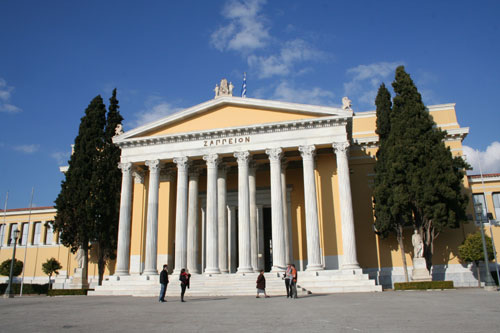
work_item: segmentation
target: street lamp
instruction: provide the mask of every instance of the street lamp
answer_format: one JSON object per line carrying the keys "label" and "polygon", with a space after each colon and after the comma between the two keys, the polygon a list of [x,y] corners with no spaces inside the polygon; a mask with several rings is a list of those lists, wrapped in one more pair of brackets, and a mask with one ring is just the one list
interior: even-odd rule
{"label": "street lamp", "polygon": [[491,276],[491,274],[489,270],[489,263],[486,245],[486,243],[483,226],[483,214],[482,203],[477,203],[476,202],[475,207],[476,216],[479,215],[480,217],[480,228],[483,246],[484,257],[485,263],[485,272],[486,270],[485,279],[485,289],[488,290],[492,290],[496,291],[497,289],[496,285]]}
{"label": "street lamp", "polygon": [[13,286],[12,288],[13,271],[15,259],[16,247],[17,241],[19,237],[20,231],[16,228],[13,233],[14,243],[13,253],[11,263],[10,269],[9,280],[7,288],[3,296],[5,298],[12,298],[14,297]]}

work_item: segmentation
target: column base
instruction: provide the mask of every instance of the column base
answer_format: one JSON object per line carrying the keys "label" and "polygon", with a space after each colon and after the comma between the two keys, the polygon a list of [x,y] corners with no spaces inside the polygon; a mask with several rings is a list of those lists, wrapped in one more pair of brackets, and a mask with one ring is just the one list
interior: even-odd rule
{"label": "column base", "polygon": [[128,270],[119,270],[115,271],[114,277],[115,276],[129,276],[130,274]]}
{"label": "column base", "polygon": [[144,275],[159,275],[157,270],[146,270],[141,274]]}
{"label": "column base", "polygon": [[222,274],[229,274],[229,270],[228,269],[224,269],[219,272]]}
{"label": "column base", "polygon": [[307,265],[306,271],[319,271],[324,270],[324,267],[320,264],[314,264],[316,265],[309,264],[311,265]]}
{"label": "column base", "polygon": [[237,269],[237,273],[252,273],[254,272],[252,268],[250,267],[240,267]]}
{"label": "column base", "polygon": [[286,270],[286,268],[284,267],[277,266],[273,266],[271,270],[271,272],[285,272]]}
{"label": "column base", "polygon": [[342,264],[341,266],[341,270],[347,270],[360,269],[360,268],[359,264],[355,263],[351,264]]}
{"label": "column base", "polygon": [[222,272],[218,269],[220,268],[206,268],[204,273],[207,274],[219,274]]}

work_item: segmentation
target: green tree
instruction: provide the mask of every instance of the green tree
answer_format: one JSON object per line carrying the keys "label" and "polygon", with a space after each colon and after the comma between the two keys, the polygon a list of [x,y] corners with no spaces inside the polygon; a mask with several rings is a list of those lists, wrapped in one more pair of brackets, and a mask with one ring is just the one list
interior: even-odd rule
{"label": "green tree", "polygon": [[[481,279],[480,275],[479,262],[484,260],[484,254],[483,250],[482,237],[480,232],[476,232],[476,233],[468,235],[464,242],[458,247],[459,253],[459,258],[464,262],[471,262],[475,264],[477,270],[478,280],[478,287],[481,287]],[[493,248],[491,238],[485,235],[486,244],[488,259],[493,261],[494,257]]]}
{"label": "green tree", "polygon": [[[467,220],[465,210],[468,200],[462,188],[464,169],[468,167],[461,157],[453,157],[450,150],[444,143],[445,133],[437,127],[422,101],[421,96],[411,78],[405,71],[404,66],[396,68],[395,80],[392,84],[395,92],[392,110],[389,111],[389,125],[386,118],[377,122],[377,132],[381,136],[379,157],[381,162],[377,161],[375,169],[377,173],[374,192],[376,226],[383,234],[395,229],[401,247],[404,226],[413,226],[421,235],[424,242],[424,254],[429,270],[432,264],[433,242],[445,228],[455,228]],[[383,93],[385,104],[380,104],[387,109],[387,93]]]}
{"label": "green tree", "polygon": [[74,150],[69,161],[69,167],[61,186],[61,190],[55,202],[57,213],[53,225],[55,230],[59,231],[60,238],[63,245],[70,247],[74,254],[80,247],[84,252],[84,275],[88,264],[88,257],[89,243],[95,238],[96,218],[99,214],[98,194],[97,187],[99,180],[95,175],[104,146],[104,132],[106,121],[106,109],[101,96],[97,96],[91,102],[85,111],[85,115],[81,119],[78,135],[75,139]]}
{"label": "green tree", "polygon": [[49,276],[49,289],[52,289],[52,285],[51,276],[54,274],[59,274],[59,269],[63,268],[62,267],[60,263],[54,258],[53,257],[49,259],[48,258],[46,262],[42,264],[42,271]]}
{"label": "green tree", "polygon": [[[7,259],[0,264],[0,275],[6,276],[10,276],[11,259]],[[15,259],[14,258],[13,275],[14,276],[18,276],[22,273],[23,267],[23,262],[19,260]]]}
{"label": "green tree", "polygon": [[115,135],[115,131],[118,125],[123,121],[123,117],[120,115],[118,101],[116,97],[116,89],[114,89],[111,97],[106,120],[106,124],[104,136],[104,145],[97,169],[93,176],[95,179],[97,197],[96,208],[99,213],[96,217],[96,225],[94,237],[95,244],[97,245],[97,257],[99,280],[99,285],[101,285],[103,280],[105,265],[107,261],[116,257],[120,200],[122,174],[118,166],[121,153],[120,148],[113,144],[112,139]]}

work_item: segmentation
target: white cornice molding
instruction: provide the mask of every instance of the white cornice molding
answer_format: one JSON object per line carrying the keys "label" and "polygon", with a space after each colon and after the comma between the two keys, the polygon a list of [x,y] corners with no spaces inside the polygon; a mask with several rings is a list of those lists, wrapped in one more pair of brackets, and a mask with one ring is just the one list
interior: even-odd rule
{"label": "white cornice molding", "polygon": [[160,144],[176,143],[203,140],[211,140],[215,139],[237,137],[246,135],[263,134],[279,132],[298,131],[298,130],[330,127],[345,126],[350,120],[350,116],[343,117],[341,116],[331,116],[318,118],[297,120],[277,122],[234,127],[181,133],[163,135],[150,137],[144,137],[123,139],[118,137],[114,142],[121,148],[146,146]]}
{"label": "white cornice molding", "polygon": [[[7,211],[8,212],[0,211],[1,216],[2,215],[8,216],[25,215],[30,215],[30,211],[28,207],[27,209],[23,210]],[[31,215],[38,214],[42,214],[55,213],[58,211],[54,208],[50,208],[40,209],[35,207],[31,209]]]}
{"label": "white cornice molding", "polygon": [[334,116],[352,117],[353,112],[341,109],[341,108],[292,103],[277,101],[235,97],[219,97],[183,110],[172,115],[144,125],[131,130],[113,138],[113,142],[119,142],[142,133],[146,133],[165,125],[178,122],[185,119],[202,113],[208,110],[225,105],[230,105],[252,107],[262,109],[277,110],[281,111],[298,112],[316,115],[321,114],[327,116]]}
{"label": "white cornice molding", "polygon": [[[469,183],[476,184],[481,184],[484,179],[484,182],[495,182],[500,181],[500,176],[493,176],[483,175],[483,177],[474,177],[473,179],[471,175],[468,175]],[[474,176],[476,176],[475,174]]]}
{"label": "white cornice molding", "polygon": [[[445,103],[447,104],[442,104],[432,105],[426,106],[426,109],[430,112],[442,111],[447,110],[454,109],[456,104],[457,103]],[[360,117],[358,118],[372,117],[376,116],[376,111],[374,110],[368,110],[370,111],[356,112],[354,115],[355,118]]]}

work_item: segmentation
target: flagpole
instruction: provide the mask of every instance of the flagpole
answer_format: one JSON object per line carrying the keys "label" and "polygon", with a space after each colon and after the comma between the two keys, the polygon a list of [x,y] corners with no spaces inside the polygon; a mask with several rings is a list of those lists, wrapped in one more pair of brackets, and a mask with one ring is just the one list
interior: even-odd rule
{"label": "flagpole", "polygon": [[[22,296],[23,292],[24,279],[26,267],[26,265],[27,249],[29,241],[30,240],[26,239],[25,251],[24,256],[23,271],[21,283],[20,292],[20,296]],[[27,238],[29,238],[30,223],[31,221],[32,206],[34,193],[34,187],[32,187],[31,199],[30,200],[29,212],[28,227]],[[36,270],[36,266],[34,269]]]}
{"label": "flagpole", "polygon": [[6,196],[4,208],[4,217],[3,222],[4,234],[0,236],[3,238],[1,239],[0,240],[0,250],[1,250],[5,236],[6,226],[6,215],[8,199],[9,192],[7,190]]}

